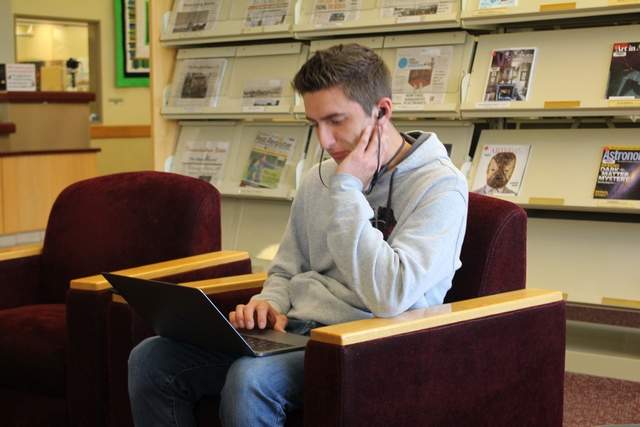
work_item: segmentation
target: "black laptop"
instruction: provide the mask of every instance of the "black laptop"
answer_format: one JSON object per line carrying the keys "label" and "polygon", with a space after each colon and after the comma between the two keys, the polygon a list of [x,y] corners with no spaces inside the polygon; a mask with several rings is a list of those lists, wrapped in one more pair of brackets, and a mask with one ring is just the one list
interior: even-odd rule
{"label": "black laptop", "polygon": [[304,348],[308,340],[308,336],[279,332],[271,329],[259,330],[236,330],[222,313],[201,289],[152,280],[148,280],[107,273],[103,273],[104,277],[141,317],[150,323],[156,334],[195,345],[210,351],[219,351],[240,356],[265,356]]}

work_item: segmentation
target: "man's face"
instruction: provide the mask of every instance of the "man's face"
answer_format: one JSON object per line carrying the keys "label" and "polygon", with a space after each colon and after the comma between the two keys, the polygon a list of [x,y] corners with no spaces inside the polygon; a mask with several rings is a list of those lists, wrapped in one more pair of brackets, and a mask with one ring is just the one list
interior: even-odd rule
{"label": "man's face", "polygon": [[487,169],[487,183],[490,187],[499,189],[505,186],[509,181],[513,173],[515,165],[515,161],[507,161],[500,165],[494,160],[496,159],[491,159]]}
{"label": "man's face", "polygon": [[345,96],[341,88],[334,87],[304,94],[303,97],[307,119],[315,126],[318,139],[321,145],[338,164],[352,151],[358,142],[363,131],[368,124],[372,123],[373,119],[366,114],[361,105]]}

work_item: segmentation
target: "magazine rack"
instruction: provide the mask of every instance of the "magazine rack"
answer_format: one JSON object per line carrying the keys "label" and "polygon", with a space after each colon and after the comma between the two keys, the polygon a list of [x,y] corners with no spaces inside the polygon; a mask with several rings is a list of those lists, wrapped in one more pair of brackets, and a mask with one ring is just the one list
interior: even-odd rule
{"label": "magazine rack", "polygon": [[[638,41],[640,33],[640,25],[579,29],[483,35],[478,37],[478,44],[468,89],[461,108],[463,118],[486,117],[533,117],[576,116],[618,116],[627,117],[640,115],[640,100],[606,100],[606,94],[613,43],[625,41]],[[488,79],[492,50],[512,48],[537,48],[527,99],[522,101],[485,102],[484,97]],[[589,75],[589,83],[585,84],[584,79],[571,77],[568,72],[574,73],[576,77],[585,73]]]}
{"label": "magazine rack", "polygon": [[[215,144],[227,144],[226,154],[221,153],[217,157],[209,151],[208,158],[210,162],[215,158],[216,163],[220,164],[218,178],[213,177],[210,181],[225,196],[269,199],[292,200],[297,184],[296,168],[303,157],[308,127],[305,123],[256,123],[236,121],[180,121],[176,150],[172,163],[171,171],[198,177],[206,176],[208,181],[211,174],[206,167],[202,168],[203,172],[199,173],[197,160],[190,156],[188,150],[204,150],[207,142],[211,150]],[[267,169],[274,171],[279,175],[278,183],[272,187],[259,188],[250,186],[240,186],[243,179],[247,177],[247,168],[259,134],[265,137],[270,136],[280,142],[289,141],[291,145],[288,155],[281,153],[282,157],[286,156],[286,162],[273,170],[263,165]],[[192,168],[188,168],[186,163],[189,156]],[[196,157],[202,158],[205,154],[201,152]]]}
{"label": "magazine rack", "polygon": [[[255,117],[268,118],[290,118],[294,98],[293,91],[289,83],[297,70],[307,58],[307,47],[300,42],[287,43],[186,49],[182,49],[178,51],[172,84],[165,91],[162,113],[167,119],[192,119],[221,118],[226,119]],[[205,105],[183,105],[183,96],[188,85],[186,79],[190,71],[195,69],[194,61],[222,61],[225,65],[219,85],[217,102],[210,102]],[[209,86],[215,86],[214,79],[209,79]],[[276,91],[269,93],[269,88]]]}
{"label": "magazine rack", "polygon": [[[288,38],[292,36],[293,15],[295,0],[275,2],[271,5],[264,5],[256,4],[250,0],[218,0],[219,8],[216,15],[216,10],[209,7],[211,15],[202,19],[195,18],[195,24],[191,25],[185,22],[189,18],[185,16],[188,12],[178,10],[185,3],[199,3],[192,0],[175,0],[172,11],[164,13],[163,20],[165,24],[160,37],[161,43],[166,46],[176,46],[192,44],[217,43],[244,40]],[[208,17],[209,25],[203,25]],[[179,17],[182,12],[183,16]]]}
{"label": "magazine rack", "polygon": [[[398,51],[415,48],[440,49],[446,54],[450,56],[450,65],[446,68],[446,83],[443,90],[437,90],[432,93],[433,99],[429,99],[428,95],[422,95],[425,102],[421,104],[413,104],[398,102],[397,96],[394,102],[394,117],[407,119],[428,118],[440,118],[455,119],[460,117],[460,91],[461,81],[470,68],[473,51],[474,38],[465,32],[459,31],[413,35],[408,35],[348,38],[338,40],[342,44],[355,43],[367,46],[377,52],[384,59],[392,74],[393,79],[401,69],[399,65]],[[310,57],[316,51],[330,47],[338,42],[334,39],[327,40],[315,40],[310,43],[309,52]],[[301,98],[297,97],[294,112],[299,119],[304,117],[304,106]],[[394,96],[403,95],[401,89]]]}
{"label": "magazine rack", "polygon": [[[420,9],[419,5],[408,7],[401,2],[392,0],[364,0],[343,3],[357,3],[352,7],[348,5],[341,9],[331,9],[331,4],[340,3],[330,0],[298,0],[296,6],[296,16],[293,28],[295,38],[302,39],[341,35],[423,30],[460,27],[459,13],[460,5],[459,1],[437,0],[429,7],[422,8],[423,14],[417,14],[416,9]],[[318,11],[323,5],[327,5],[325,11]],[[393,6],[398,3],[398,7]]]}
{"label": "magazine rack", "polygon": [[484,175],[485,171],[478,171],[480,154],[484,145],[530,145],[531,147],[519,194],[515,196],[497,196],[514,202],[525,208],[538,209],[623,213],[640,214],[640,201],[622,200],[594,199],[593,194],[602,156],[603,147],[607,145],[624,146],[640,146],[637,129],[538,129],[536,130],[487,130],[482,132],[474,157],[470,177],[470,192],[478,174]]}
{"label": "magazine rack", "polygon": [[[455,119],[460,117],[459,109],[460,105],[460,91],[463,78],[470,70],[475,38],[465,32],[458,31],[412,35],[386,36],[381,54],[392,72],[393,86],[394,116],[399,117],[422,117]],[[429,70],[429,79],[434,90],[422,89],[412,90],[411,77],[411,65],[407,65],[412,59],[425,60],[433,55],[435,50],[440,51],[438,57],[433,58],[435,64]],[[428,53],[426,58],[415,57],[417,48],[425,48]],[[421,102],[414,103],[406,101],[412,97],[422,97]],[[443,87],[436,83],[440,79],[447,80]]]}
{"label": "magazine rack", "polygon": [[[577,0],[569,3],[564,0],[522,0],[518,1],[500,0],[493,1],[481,0],[462,0],[462,6],[461,17],[464,28],[471,28],[489,25],[528,21],[575,18],[591,16],[640,12],[640,0]],[[495,7],[483,7],[481,6],[494,4]]]}

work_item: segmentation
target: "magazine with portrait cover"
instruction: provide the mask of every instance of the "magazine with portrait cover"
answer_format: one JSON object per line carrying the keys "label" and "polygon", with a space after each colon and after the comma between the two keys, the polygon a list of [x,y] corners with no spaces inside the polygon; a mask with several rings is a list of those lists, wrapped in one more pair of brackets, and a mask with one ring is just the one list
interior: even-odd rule
{"label": "magazine with portrait cover", "polygon": [[535,64],[536,48],[512,48],[508,49],[492,50],[491,59],[483,100],[487,102],[502,101],[522,101],[526,100],[531,89],[531,83]]}
{"label": "magazine with portrait cover", "polygon": [[517,6],[517,0],[479,0],[478,9],[495,9],[500,8],[513,7]]}
{"label": "magazine with portrait cover", "polygon": [[454,3],[453,1],[423,0],[383,0],[381,10],[381,16],[384,18],[396,18],[400,21],[405,20],[410,21],[414,18],[420,18],[421,16],[443,14],[447,14],[452,12]]}
{"label": "magazine with portrait cover", "polygon": [[292,152],[295,142],[295,138],[289,137],[284,137],[278,134],[261,131],[257,135],[244,172],[242,178],[240,185],[242,187],[248,186],[258,188],[276,189],[279,185],[281,176],[287,161]]}
{"label": "magazine with portrait cover", "polygon": [[198,32],[212,29],[218,17],[219,12],[222,0],[176,0],[170,23],[170,31],[173,33]]}
{"label": "magazine with portrait cover", "polygon": [[358,19],[361,7],[361,0],[315,0],[312,16],[312,22],[314,25],[321,26],[338,25]]}
{"label": "magazine with portrait cover", "polygon": [[265,27],[283,24],[285,21],[288,13],[290,0],[248,0],[247,11],[245,19],[245,27]]}
{"label": "magazine with portrait cover", "polygon": [[640,146],[604,146],[595,186],[594,193],[594,198],[599,199],[640,200]]}
{"label": "magazine with portrait cover", "polygon": [[531,145],[497,145],[487,144],[482,147],[474,181],[472,187],[472,192],[488,195],[503,195],[514,196],[518,195],[522,187],[522,183],[530,153]]}
{"label": "magazine with portrait cover", "polygon": [[224,166],[228,154],[230,142],[226,141],[220,141],[202,140],[196,137],[196,140],[191,140],[179,145],[173,165],[172,171],[178,173],[200,179],[215,185],[219,184],[223,178]]}
{"label": "magazine with portrait cover", "polygon": [[620,99],[640,99],[640,42],[619,42],[614,44],[612,53],[606,97],[611,100]]}
{"label": "magazine with portrait cover", "polygon": [[178,61],[175,72],[170,105],[180,107],[215,107],[217,104],[222,81],[227,61],[225,58],[197,58],[195,59],[183,59]]}
{"label": "magazine with portrait cover", "polygon": [[430,104],[440,104],[444,102],[453,54],[453,46],[440,46],[436,47],[397,48],[396,63],[393,75],[392,88],[392,96],[394,104],[400,109],[410,107],[420,107]]}

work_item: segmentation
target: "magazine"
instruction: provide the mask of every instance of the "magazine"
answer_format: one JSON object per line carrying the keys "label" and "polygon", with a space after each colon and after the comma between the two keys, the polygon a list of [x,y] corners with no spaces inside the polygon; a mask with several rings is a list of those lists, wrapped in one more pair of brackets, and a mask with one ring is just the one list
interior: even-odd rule
{"label": "magazine", "polygon": [[263,27],[283,24],[287,16],[290,2],[289,0],[249,0],[247,7],[247,12],[245,20],[245,27]]}
{"label": "magazine", "polygon": [[212,29],[218,17],[221,4],[221,0],[176,0],[174,10],[174,18],[172,28],[172,33],[193,32],[208,30]]}
{"label": "magazine", "polygon": [[522,182],[530,152],[531,145],[494,145],[488,144],[483,146],[481,153],[472,188],[472,192],[488,195],[505,195],[514,196],[518,195],[522,187]]}
{"label": "magazine", "polygon": [[381,16],[384,18],[396,17],[400,20],[404,19],[417,18],[427,15],[444,14],[453,12],[453,1],[423,0],[383,0],[381,11]]}
{"label": "magazine", "polygon": [[407,106],[422,106],[430,104],[440,104],[444,102],[444,96],[446,92],[448,79],[453,55],[453,46],[404,48],[397,50],[396,63],[392,84],[392,94],[393,102],[401,109]]}
{"label": "magazine", "polygon": [[175,164],[175,172],[203,180],[212,184],[219,184],[222,179],[225,161],[229,150],[229,141],[210,141],[196,140],[186,142],[181,150],[181,155],[179,155],[179,163]]}
{"label": "magazine", "polygon": [[312,23],[319,26],[326,25],[336,25],[355,20],[359,17],[359,13],[361,8],[361,0],[316,0],[313,8]]}
{"label": "magazine", "polygon": [[282,137],[281,135],[260,131],[256,137],[253,148],[249,156],[248,162],[240,184],[241,188],[245,186],[260,188],[276,189],[279,185],[281,176],[288,158],[292,151],[296,141],[291,137]]}
{"label": "magazine", "polygon": [[640,99],[640,42],[620,42],[614,44],[610,66],[609,78],[606,96],[609,99]]}
{"label": "magazine", "polygon": [[483,101],[521,101],[526,100],[531,89],[531,84],[535,61],[536,52],[537,48],[513,48],[511,49],[502,49],[492,51],[491,63],[489,69]]}
{"label": "magazine", "polygon": [[479,0],[478,9],[492,9],[509,7],[513,7],[517,6],[517,0]]}
{"label": "magazine", "polygon": [[199,58],[197,59],[185,59],[178,61],[175,74],[171,100],[170,104],[173,106],[190,107],[216,107],[227,59],[223,58]]}
{"label": "magazine", "polygon": [[599,199],[640,200],[640,146],[629,146],[625,147],[617,146],[604,146],[603,152],[594,190],[594,198]]}
{"label": "magazine", "polygon": [[283,88],[283,80],[253,80],[246,82],[243,91],[242,105],[245,107],[256,106],[254,107],[276,106],[280,105]]}

